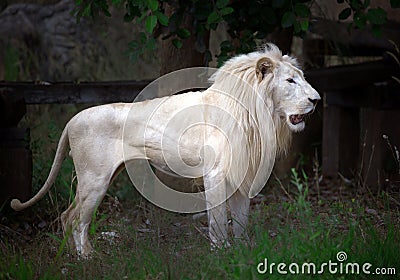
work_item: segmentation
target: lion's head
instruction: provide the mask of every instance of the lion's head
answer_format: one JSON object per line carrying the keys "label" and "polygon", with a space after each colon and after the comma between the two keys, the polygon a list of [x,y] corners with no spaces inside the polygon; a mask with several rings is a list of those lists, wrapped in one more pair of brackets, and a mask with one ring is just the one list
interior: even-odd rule
{"label": "lion's head", "polygon": [[[290,130],[295,132],[303,130],[305,126],[304,117],[314,111],[316,104],[320,97],[316,90],[306,81],[302,72],[297,65],[296,60],[286,55],[282,56],[279,50],[274,46],[269,45],[264,52],[264,56],[258,59],[256,66],[256,75],[259,83],[259,87],[265,87],[268,93],[273,100],[274,112],[278,114],[281,118],[285,120]],[[262,51],[258,53],[262,56]]]}
{"label": "lion's head", "polygon": [[[278,115],[289,130],[295,132],[303,130],[305,126],[304,117],[313,111],[318,100],[320,100],[320,96],[305,79],[302,71],[299,67],[295,59],[287,55],[283,55],[277,46],[270,44],[266,44],[261,50],[247,54],[237,56],[227,61],[215,74],[210,81],[214,83],[212,87],[221,91],[227,92],[245,104],[250,108],[255,106],[258,103],[257,98],[261,96],[274,115]],[[250,88],[256,90],[259,96],[255,97]]]}
{"label": "lion's head", "polygon": [[[272,44],[267,44],[264,48],[258,51],[237,56],[227,61],[211,78],[212,85],[209,91],[215,91],[231,98],[224,98],[224,108],[237,120],[233,121],[229,118],[220,118],[220,127],[226,127],[227,134],[234,135],[230,138],[231,144],[235,149],[231,163],[228,181],[233,182],[237,185],[243,178],[241,170],[246,170],[246,179],[239,190],[251,197],[255,196],[262,188],[267,180],[273,167],[276,155],[285,154],[288,149],[291,138],[291,133],[303,130],[305,126],[304,117],[313,111],[320,96],[306,81],[294,58],[282,54],[278,47]],[[245,137],[238,137],[241,127],[244,128]],[[213,99],[218,99],[214,94]]]}

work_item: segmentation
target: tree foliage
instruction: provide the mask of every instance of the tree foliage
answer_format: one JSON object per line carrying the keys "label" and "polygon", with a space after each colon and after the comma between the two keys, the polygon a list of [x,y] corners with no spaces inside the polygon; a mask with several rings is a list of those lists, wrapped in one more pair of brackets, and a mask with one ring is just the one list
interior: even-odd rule
{"label": "tree foliage", "polygon": [[[109,9],[111,5],[125,8],[124,21],[139,24],[144,27],[144,31],[139,34],[138,38],[130,43],[131,59],[136,60],[146,50],[154,50],[156,46],[156,39],[161,35],[163,39],[171,39],[172,44],[177,48],[183,47],[182,41],[192,36],[196,39],[195,48],[201,53],[205,53],[211,59],[209,51],[204,39],[206,33],[211,30],[215,30],[221,22],[226,22],[231,40],[222,42],[220,46],[220,53],[217,61],[221,63],[234,54],[252,51],[256,47],[258,40],[264,40],[268,34],[278,29],[291,29],[296,36],[304,36],[310,25],[311,16],[310,5],[314,2],[310,0],[200,0],[76,0],[77,7],[76,14],[78,20],[85,16],[95,17],[100,14],[111,16]],[[375,35],[379,35],[381,26],[387,22],[387,12],[380,7],[376,8],[370,8],[370,0],[337,0],[338,3],[345,3],[346,7],[340,12],[338,20],[346,20],[352,17],[349,27],[353,27],[361,29],[371,26]],[[391,5],[394,9],[400,7],[400,0],[390,0]],[[171,7],[172,13],[166,13],[166,5]],[[187,18],[189,18],[191,28],[187,28]]]}
{"label": "tree foliage", "polygon": [[[376,36],[380,36],[381,32],[381,26],[387,22],[387,14],[385,10],[381,7],[373,8],[370,7],[370,0],[366,0],[362,1],[358,0],[337,0],[338,3],[346,3],[347,7],[343,9],[339,15],[339,20],[346,20],[352,16],[352,21],[349,25],[349,27],[356,26],[354,28],[363,29],[370,25],[372,29],[372,31]],[[400,0],[391,0],[391,6],[394,8],[399,8]]]}

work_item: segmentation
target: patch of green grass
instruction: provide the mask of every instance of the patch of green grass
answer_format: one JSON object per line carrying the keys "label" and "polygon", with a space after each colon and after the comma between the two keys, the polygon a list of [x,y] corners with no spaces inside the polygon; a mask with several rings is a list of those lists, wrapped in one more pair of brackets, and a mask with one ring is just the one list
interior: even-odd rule
{"label": "patch of green grass", "polygon": [[[317,268],[324,262],[332,261],[338,263],[336,256],[339,252],[346,252],[349,262],[356,262],[360,264],[367,262],[373,264],[372,268],[379,267],[395,267],[400,273],[399,256],[400,245],[399,240],[399,230],[390,224],[386,234],[382,235],[376,231],[372,225],[364,221],[351,221],[346,230],[338,230],[332,225],[323,223],[319,217],[304,216],[296,226],[288,223],[281,226],[276,236],[272,238],[266,228],[254,226],[254,242],[249,246],[240,245],[233,260],[235,261],[237,273],[231,276],[236,279],[240,279],[240,275],[257,275],[257,278],[263,278],[256,274],[256,267],[253,263],[245,265],[250,260],[261,262],[266,258],[269,264],[282,262],[287,265],[285,270],[288,271],[288,265],[293,262],[299,264],[314,262]],[[331,274],[326,271],[322,275],[323,279],[336,279],[340,276],[344,279],[367,279],[367,275],[351,275]],[[275,266],[272,274],[266,274],[269,279],[281,279],[282,275],[278,273]],[[313,279],[314,275],[292,275],[293,279]]]}
{"label": "patch of green grass", "polygon": [[[2,252],[1,257],[1,276],[11,279],[29,279],[34,278],[45,279],[51,274],[53,278],[90,279],[94,278],[113,279],[283,279],[277,270],[278,263],[286,263],[287,279],[363,279],[378,279],[372,275],[360,274],[361,275],[332,274],[327,271],[320,275],[299,274],[293,276],[288,269],[289,263],[297,263],[300,268],[303,263],[315,263],[318,272],[322,263],[331,261],[345,264],[349,262],[358,264],[371,263],[370,271],[374,272],[377,267],[385,268],[394,267],[398,275],[386,275],[379,279],[398,279],[400,268],[399,258],[400,254],[400,230],[390,216],[383,217],[383,228],[377,228],[373,221],[366,216],[356,216],[345,207],[332,208],[331,215],[336,215],[338,220],[333,223],[331,219],[313,213],[311,208],[298,207],[297,202],[285,205],[280,204],[262,205],[252,212],[248,233],[250,237],[250,242],[239,242],[227,249],[211,251],[208,241],[198,233],[190,218],[160,210],[156,214],[161,222],[154,221],[148,228],[149,232],[139,233],[137,229],[144,225],[128,226],[122,218],[109,225],[98,224],[97,233],[93,235],[96,252],[91,260],[77,260],[67,252],[63,252],[60,258],[57,250],[49,252],[52,256],[48,264],[37,265],[41,256],[26,256],[22,253],[8,255]],[[100,239],[100,231],[111,229],[117,231],[120,236],[111,242]],[[271,273],[260,274],[256,267],[266,259],[269,264],[276,263]],[[347,260],[341,263],[337,260],[337,252],[346,252]],[[45,240],[37,240],[39,246],[49,246]],[[174,226],[178,220],[186,226],[180,228]],[[63,241],[53,239],[52,243],[61,246]]]}
{"label": "patch of green grass", "polygon": [[7,263],[3,261],[1,262],[0,263],[0,278],[3,279],[32,279],[34,278],[34,274],[31,262],[26,263],[23,259],[22,257],[13,257],[11,258],[7,258]]}

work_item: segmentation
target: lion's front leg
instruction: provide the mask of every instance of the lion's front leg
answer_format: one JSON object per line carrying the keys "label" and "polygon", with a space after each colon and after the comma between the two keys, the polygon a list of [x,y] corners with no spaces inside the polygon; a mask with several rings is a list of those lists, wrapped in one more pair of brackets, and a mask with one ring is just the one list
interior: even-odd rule
{"label": "lion's front leg", "polygon": [[212,247],[220,247],[229,246],[228,237],[228,224],[226,202],[226,184],[225,179],[222,174],[220,174],[213,176],[209,174],[204,177],[204,182],[206,198],[208,219],[209,233],[209,238],[210,238]]}
{"label": "lion's front leg", "polygon": [[245,239],[249,239],[245,230],[247,226],[248,220],[250,201],[250,198],[238,190],[229,198],[228,202],[231,213],[232,220],[232,224],[234,237],[240,239],[244,238]]}

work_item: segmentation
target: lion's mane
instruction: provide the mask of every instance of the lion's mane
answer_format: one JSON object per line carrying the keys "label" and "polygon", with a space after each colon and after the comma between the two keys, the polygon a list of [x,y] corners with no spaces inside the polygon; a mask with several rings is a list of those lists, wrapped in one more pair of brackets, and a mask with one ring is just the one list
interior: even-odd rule
{"label": "lion's mane", "polygon": [[[238,56],[226,62],[211,78],[212,85],[209,89],[230,95],[227,99],[226,109],[234,117],[234,121],[230,119],[222,118],[220,124],[228,134],[232,153],[227,174],[229,185],[240,186],[239,190],[250,197],[255,196],[264,186],[271,172],[277,155],[286,153],[291,140],[291,133],[285,122],[274,109],[273,95],[275,89],[271,86],[274,79],[274,74],[268,75],[261,81],[257,78],[256,71],[257,62],[264,57],[271,59],[276,65],[279,61],[289,63],[297,67],[296,61],[288,56],[283,56],[279,49],[275,45],[269,44],[257,52]],[[236,137],[241,127],[245,133],[245,137]],[[247,170],[245,175],[242,170]]]}

